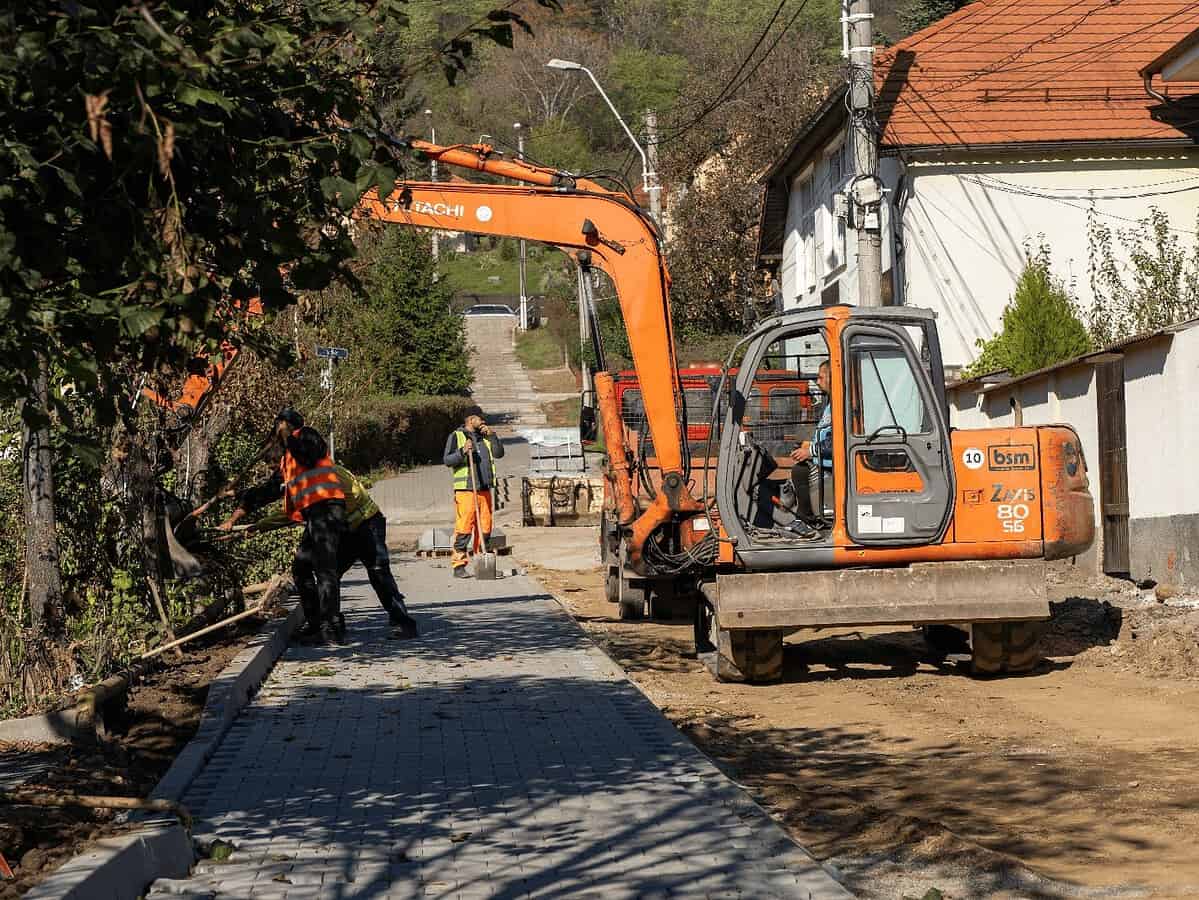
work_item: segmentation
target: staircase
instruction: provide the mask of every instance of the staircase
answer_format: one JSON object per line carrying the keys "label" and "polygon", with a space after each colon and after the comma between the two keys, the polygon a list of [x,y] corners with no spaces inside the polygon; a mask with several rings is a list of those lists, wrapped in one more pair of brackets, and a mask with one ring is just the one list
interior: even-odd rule
{"label": "staircase", "polygon": [[488,422],[495,425],[513,427],[537,427],[546,425],[546,418],[540,406],[539,397],[515,354],[514,341],[515,319],[498,317],[467,317],[466,322],[468,342],[471,348],[471,363],[475,374],[471,390],[474,399],[484,412]]}

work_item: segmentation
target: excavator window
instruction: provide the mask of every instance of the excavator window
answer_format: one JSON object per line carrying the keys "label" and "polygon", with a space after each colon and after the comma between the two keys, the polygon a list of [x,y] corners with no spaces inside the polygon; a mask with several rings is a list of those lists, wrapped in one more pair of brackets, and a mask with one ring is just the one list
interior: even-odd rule
{"label": "excavator window", "polygon": [[828,359],[827,343],[822,329],[810,329],[785,336],[770,345],[756,367],[753,385],[746,399],[743,427],[771,456],[786,458],[800,441],[811,439],[824,398],[820,396],[816,382],[820,363]]}
{"label": "excavator window", "polygon": [[[854,462],[860,471],[859,479],[863,485],[873,485],[866,473],[913,473],[914,469],[906,448],[891,446],[870,449],[869,442],[885,435],[891,437],[930,433],[931,421],[920,394],[918,378],[899,343],[889,338],[873,335],[858,335],[850,339],[848,359],[848,388],[851,430],[855,436],[866,437],[866,445],[858,451]],[[905,490],[920,490],[923,484],[918,479],[905,481]]]}
{"label": "excavator window", "polygon": [[849,347],[849,368],[851,380],[851,421],[855,436],[868,436],[887,431],[909,434],[924,434],[929,432],[931,423],[920,394],[919,381],[899,343],[889,339],[871,335],[853,337]]}

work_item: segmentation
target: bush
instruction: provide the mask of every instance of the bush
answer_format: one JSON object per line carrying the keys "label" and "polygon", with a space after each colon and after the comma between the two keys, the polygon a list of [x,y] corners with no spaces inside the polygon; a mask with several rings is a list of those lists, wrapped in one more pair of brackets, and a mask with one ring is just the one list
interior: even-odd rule
{"label": "bush", "polygon": [[432,396],[408,395],[400,397],[379,397],[362,404],[362,408],[349,416],[337,438],[337,459],[353,471],[363,473],[382,468],[398,469],[414,465],[440,462],[448,434],[462,423],[475,404],[471,398],[463,396]]}
{"label": "bush", "polygon": [[1019,376],[1087,352],[1092,347],[1087,330],[1078,317],[1075,303],[1064,284],[1050,273],[1048,248],[1043,244],[1035,253],[1031,252],[1012,297],[1003,313],[1002,330],[987,342],[979,341],[980,354],[964,373],[968,378],[1005,370],[1014,376]]}

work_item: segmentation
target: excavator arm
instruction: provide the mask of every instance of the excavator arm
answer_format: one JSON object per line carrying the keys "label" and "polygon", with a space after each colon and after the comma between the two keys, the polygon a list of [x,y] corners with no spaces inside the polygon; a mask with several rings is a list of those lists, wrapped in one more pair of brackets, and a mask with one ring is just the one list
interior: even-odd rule
{"label": "excavator arm", "polygon": [[668,277],[661,260],[656,231],[644,213],[616,192],[579,191],[564,187],[405,182],[385,200],[369,193],[358,208],[358,217],[407,226],[522,238],[553,244],[569,252],[590,251],[593,263],[607,273],[616,285],[634,364],[638,372],[647,421],[662,476],[662,488],[652,504],[631,524],[630,555],[635,566],[640,564],[642,546],[655,529],[676,514],[697,512],[702,508],[686,484],[679,417],[681,399],[669,306]]}

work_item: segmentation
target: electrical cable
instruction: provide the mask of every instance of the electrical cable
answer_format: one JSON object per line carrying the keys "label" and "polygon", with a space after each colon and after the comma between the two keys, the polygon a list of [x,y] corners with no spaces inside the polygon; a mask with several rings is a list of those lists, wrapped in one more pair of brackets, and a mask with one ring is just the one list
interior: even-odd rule
{"label": "electrical cable", "polygon": [[1072,194],[1060,193],[1051,194],[1046,191],[1077,191],[1077,188],[1036,188],[1005,181],[994,176],[983,175],[963,175],[963,180],[985,187],[990,186],[1026,193],[1030,196],[1052,199],[1087,201],[1144,199],[1199,190],[1199,175],[1149,184],[1104,188],[1097,188],[1096,191],[1118,190],[1123,191],[1135,191],[1139,188],[1191,182],[1188,186],[1164,190],[1117,194],[1103,193]]}
{"label": "electrical cable", "polygon": [[[1137,220],[1098,209],[1093,206],[1089,207],[1080,206],[1061,197],[1043,194],[1021,189],[1015,189],[973,180],[970,176],[963,176],[964,180],[971,181],[986,190],[993,190],[1023,196],[1027,196],[1059,203],[1082,212],[1092,213],[1136,225],[1141,223]],[[1168,229],[1182,234],[1195,235],[1199,233],[1194,230],[1168,225]],[[1114,198],[1093,198],[1096,199],[1116,199]],[[1092,198],[1084,198],[1090,201]]]}
{"label": "electrical cable", "polygon": [[[750,58],[745,60],[715,99],[711,102],[695,117],[689,122],[675,129],[672,133],[659,138],[652,144],[659,146],[673,142],[692,130],[717,108],[732,99],[736,92],[749,81],[795,23],[807,5],[808,0],[802,0],[792,16],[779,32],[774,41],[759,58],[751,70],[742,77],[740,76]],[[771,20],[771,25],[777,18],[777,13]],[[761,45],[760,39],[755,48]],[[783,4],[780,4],[780,13]]]}

